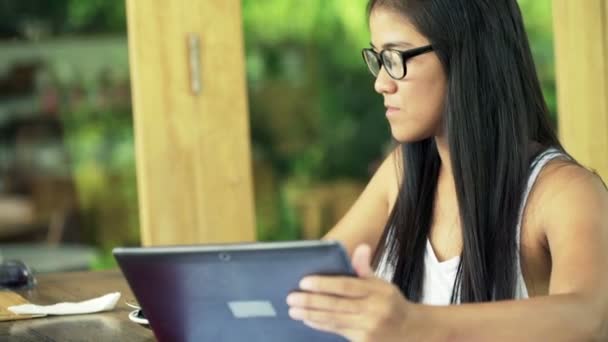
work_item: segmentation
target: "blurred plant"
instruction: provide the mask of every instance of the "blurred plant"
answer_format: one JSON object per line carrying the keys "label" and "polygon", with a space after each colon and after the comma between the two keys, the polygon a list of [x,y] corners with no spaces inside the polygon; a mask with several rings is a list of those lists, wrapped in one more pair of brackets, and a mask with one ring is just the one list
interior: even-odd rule
{"label": "blurred plant", "polygon": [[[387,125],[382,115],[382,101],[372,90],[373,81],[362,62],[359,52],[362,47],[368,45],[367,22],[365,11],[365,0],[351,0],[265,1],[243,0],[243,10],[251,120],[251,132],[254,149],[254,164],[269,164],[274,171],[275,183],[274,197],[256,195],[257,216],[264,215],[258,208],[274,205],[279,208],[274,219],[260,218],[264,225],[258,225],[258,236],[261,240],[292,239],[300,237],[301,218],[297,210],[299,200],[293,194],[315,201],[308,189],[340,179],[366,180],[370,175],[370,168],[382,155],[383,146],[390,138]],[[259,167],[255,176],[257,183],[265,167]]]}
{"label": "blurred plant", "polygon": [[[66,138],[73,164],[80,204],[83,214],[89,240],[104,248],[109,248],[117,244],[136,244],[139,240],[139,233],[132,116],[128,94],[121,97],[128,102],[119,103],[111,102],[112,98],[120,98],[107,90],[121,89],[120,85],[98,84],[99,87],[106,87],[97,91],[97,97],[92,96],[93,100],[82,99],[79,91],[72,91],[72,95],[64,106],[61,116],[66,132]],[[70,85],[74,89],[79,89],[78,85]]]}
{"label": "blurred plant", "polygon": [[0,0],[0,32],[6,28],[12,28],[26,38],[31,38],[28,33],[33,25],[51,31],[44,33],[54,35],[58,34],[107,33],[122,33],[126,32],[125,0],[55,0],[51,1],[31,0]]}
{"label": "blurred plant", "polygon": [[359,49],[367,44],[365,0],[333,1],[312,0],[308,1],[266,1],[262,3],[251,0],[244,0],[243,5],[250,100],[253,142],[265,149],[265,154],[276,164],[281,176],[294,175],[306,183],[343,177],[363,179],[369,176],[368,164],[374,159],[380,157],[382,145],[389,138],[386,124],[381,115],[381,99],[372,92],[372,81],[361,61]]}
{"label": "blurred plant", "polygon": [[552,120],[557,124],[557,103],[556,92],[555,59],[552,12],[552,1],[548,0],[518,0],[523,13],[525,23],[540,80],[544,95],[551,113]]}
{"label": "blurred plant", "polygon": [[85,1],[79,0],[67,0],[68,20],[66,24],[66,29],[71,30],[77,30],[80,32],[98,32],[101,28],[105,32],[117,32],[121,33],[126,31],[126,9],[125,0],[116,1],[100,0],[89,0]]}

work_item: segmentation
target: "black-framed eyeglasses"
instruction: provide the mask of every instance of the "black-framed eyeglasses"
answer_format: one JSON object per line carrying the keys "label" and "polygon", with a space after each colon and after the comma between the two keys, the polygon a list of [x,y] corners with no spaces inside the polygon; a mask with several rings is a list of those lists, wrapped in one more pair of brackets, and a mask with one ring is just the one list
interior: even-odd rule
{"label": "black-framed eyeglasses", "polygon": [[370,48],[364,48],[362,51],[362,55],[364,60],[373,76],[377,77],[382,67],[384,67],[390,77],[396,80],[402,80],[407,74],[407,68],[406,63],[408,59],[415,57],[433,50],[433,45],[428,45],[404,51],[389,49],[382,50],[378,53]]}

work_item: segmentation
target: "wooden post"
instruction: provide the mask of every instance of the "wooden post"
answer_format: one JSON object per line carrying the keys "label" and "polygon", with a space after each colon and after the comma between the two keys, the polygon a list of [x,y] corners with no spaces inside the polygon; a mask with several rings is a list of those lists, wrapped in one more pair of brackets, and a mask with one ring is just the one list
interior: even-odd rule
{"label": "wooden post", "polygon": [[251,241],[255,239],[255,225],[251,169],[250,142],[245,76],[241,7],[241,0],[208,1],[204,0],[127,0],[129,53],[134,113],[138,186],[142,244],[147,245],[161,245]]}
{"label": "wooden post", "polygon": [[608,0],[586,0],[582,1],[562,0],[553,0],[553,9],[556,53],[558,109],[558,125],[561,139],[565,146],[582,164],[595,170],[606,180],[608,180]]}

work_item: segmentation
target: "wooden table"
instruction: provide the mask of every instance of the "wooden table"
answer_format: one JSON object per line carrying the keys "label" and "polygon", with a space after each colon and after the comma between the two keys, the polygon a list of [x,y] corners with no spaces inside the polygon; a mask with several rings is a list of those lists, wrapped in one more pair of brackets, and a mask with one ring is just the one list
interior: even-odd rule
{"label": "wooden table", "polygon": [[129,320],[128,315],[132,309],[125,304],[125,300],[135,302],[134,297],[120,271],[110,271],[59,273],[52,273],[37,276],[38,283],[35,289],[17,292],[32,303],[44,305],[67,301],[80,301],[100,296],[112,292],[120,291],[122,295],[114,311],[95,314],[67,316],[55,316],[16,321],[0,322],[0,341],[155,341],[152,331]]}

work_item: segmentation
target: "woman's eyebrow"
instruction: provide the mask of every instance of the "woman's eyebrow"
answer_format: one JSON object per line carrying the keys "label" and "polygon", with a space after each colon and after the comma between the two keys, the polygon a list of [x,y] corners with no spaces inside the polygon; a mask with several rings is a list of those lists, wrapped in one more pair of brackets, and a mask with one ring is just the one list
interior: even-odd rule
{"label": "woman's eyebrow", "polygon": [[[389,49],[397,47],[405,47],[407,48],[414,47],[414,45],[408,42],[404,41],[397,41],[395,42],[391,42],[383,44],[382,47],[384,49]],[[376,49],[376,47],[370,41],[370,46],[374,49]]]}

